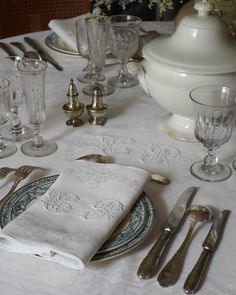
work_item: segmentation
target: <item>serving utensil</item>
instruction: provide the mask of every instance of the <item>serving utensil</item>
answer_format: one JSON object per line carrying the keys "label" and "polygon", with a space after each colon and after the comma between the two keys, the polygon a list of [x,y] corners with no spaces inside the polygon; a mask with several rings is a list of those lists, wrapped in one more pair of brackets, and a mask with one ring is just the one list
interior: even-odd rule
{"label": "serving utensil", "polygon": [[23,165],[25,166],[22,166],[17,169],[16,170],[16,174],[15,172],[13,184],[9,191],[8,192],[0,201],[0,207],[10,198],[12,194],[15,190],[20,182],[28,176],[29,176],[32,171],[39,169],[45,170],[45,169],[40,167],[27,165]]}
{"label": "serving utensil", "polygon": [[137,274],[139,278],[144,279],[148,279],[153,276],[158,265],[160,257],[164,250],[164,249],[170,241],[171,236],[175,233],[180,224],[183,219],[188,204],[195,193],[198,187],[190,187],[185,190],[179,198],[174,207],[165,221],[161,226],[161,232],[153,247],[151,249],[140,265]]}
{"label": "serving utensil", "polygon": [[[83,156],[82,156],[76,159],[77,160],[85,160],[96,163],[112,163],[114,162],[112,157],[107,155],[95,154],[88,154]],[[170,179],[164,176],[157,173],[152,173],[151,176],[151,181],[159,183],[165,185],[170,184]]]}
{"label": "serving utensil", "polygon": [[219,241],[227,219],[230,213],[230,210],[223,210],[214,217],[212,226],[207,236],[202,245],[203,249],[203,250],[199,258],[186,280],[183,288],[184,288],[185,293],[190,294],[195,293],[197,290],[205,272],[206,271],[210,256],[213,254]]}
{"label": "serving utensil", "polygon": [[176,283],[181,271],[183,264],[187,246],[188,245],[194,229],[197,223],[200,222],[209,222],[212,218],[212,211],[207,207],[199,205],[194,205],[190,207],[189,207],[186,212],[186,217],[191,220],[190,226],[186,236],[183,242],[174,255],[164,267],[159,274],[157,280],[162,287],[167,287],[175,284]]}

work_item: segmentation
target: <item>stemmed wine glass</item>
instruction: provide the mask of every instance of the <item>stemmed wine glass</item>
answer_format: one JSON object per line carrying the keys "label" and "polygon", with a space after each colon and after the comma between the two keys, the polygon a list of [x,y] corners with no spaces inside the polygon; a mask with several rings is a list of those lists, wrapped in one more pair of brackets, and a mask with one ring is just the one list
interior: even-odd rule
{"label": "stemmed wine glass", "polygon": [[192,164],[190,170],[194,176],[201,180],[212,182],[221,181],[227,179],[231,176],[232,172],[231,168],[218,162],[218,158],[216,155],[216,150],[231,138],[235,115],[236,107],[236,89],[230,88],[225,86],[213,85],[208,85],[204,86],[201,86],[194,89],[190,92],[190,97],[193,103],[193,107],[195,119],[195,137],[208,149],[208,154],[203,161],[199,161]]}
{"label": "stemmed wine glass", "polygon": [[80,73],[78,76],[78,80],[83,83],[91,83],[92,81],[92,69],[89,52],[87,36],[86,28],[85,23],[85,18],[80,18],[82,19],[77,20],[75,24],[76,26],[76,34],[77,46],[79,54],[87,60],[87,64],[85,68],[83,69],[83,73]]}
{"label": "stemmed wine glass", "polygon": [[[0,125],[2,125],[6,123],[8,119],[8,117],[10,110],[10,82],[9,80],[4,78],[0,78]],[[4,158],[9,156],[13,154],[17,151],[16,145],[15,144],[0,140],[0,158]]]}
{"label": "stemmed wine glass", "polygon": [[119,59],[120,63],[120,69],[118,75],[108,79],[108,83],[114,87],[121,88],[128,88],[137,85],[139,81],[135,77],[128,73],[127,64],[130,57],[134,55],[137,50],[139,41],[139,33],[140,27],[142,20],[136,16],[128,15],[115,15],[110,17],[111,24],[110,37],[110,48],[113,55],[114,56]]}
{"label": "stemmed wine glass", "polygon": [[26,100],[26,106],[30,123],[34,130],[34,134],[33,139],[24,143],[21,147],[22,152],[27,155],[35,157],[39,157],[49,155],[57,150],[57,145],[51,141],[47,141],[43,139],[40,131],[43,123],[46,119],[45,100],[45,73],[47,66],[45,62],[41,60],[27,59],[28,60],[23,60],[18,63],[17,67],[19,71],[22,85],[23,92]]}
{"label": "stemmed wine glass", "polygon": [[93,17],[86,18],[85,23],[86,21],[86,28],[89,48],[90,58],[92,66],[93,82],[92,80],[93,85],[89,85],[83,88],[83,92],[88,95],[92,95],[95,87],[99,86],[104,96],[112,94],[114,92],[114,88],[108,85],[103,85],[105,84],[100,83],[100,76],[104,66],[106,57],[108,40],[109,32],[109,22],[106,18],[102,17],[95,17],[91,16]]}

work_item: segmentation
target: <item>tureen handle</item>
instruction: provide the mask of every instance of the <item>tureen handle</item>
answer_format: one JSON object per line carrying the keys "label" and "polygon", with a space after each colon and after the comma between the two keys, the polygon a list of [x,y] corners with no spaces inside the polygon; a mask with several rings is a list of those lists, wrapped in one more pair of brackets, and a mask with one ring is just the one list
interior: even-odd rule
{"label": "tureen handle", "polygon": [[214,9],[214,5],[209,3],[207,0],[200,0],[202,1],[197,1],[194,6],[194,9],[198,11],[198,15],[202,16],[206,16],[210,14],[210,12]]}

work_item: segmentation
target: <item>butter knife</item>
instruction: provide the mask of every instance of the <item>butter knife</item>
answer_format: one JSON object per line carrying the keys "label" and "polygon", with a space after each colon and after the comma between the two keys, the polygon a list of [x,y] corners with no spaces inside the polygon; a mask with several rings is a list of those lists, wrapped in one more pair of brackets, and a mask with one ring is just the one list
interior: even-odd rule
{"label": "butter knife", "polygon": [[11,60],[15,61],[15,57],[19,55],[12,49],[12,48],[9,44],[2,42],[0,42],[0,48],[9,56]]}
{"label": "butter knife", "polygon": [[196,292],[202,279],[207,267],[209,259],[211,255],[214,251],[219,241],[226,221],[230,212],[230,210],[223,210],[216,216],[215,217],[213,221],[213,224],[207,236],[202,245],[203,249],[203,250],[200,256],[192,270],[188,276],[183,287],[186,294],[192,294]]}
{"label": "butter knife", "polygon": [[159,259],[164,249],[169,242],[171,237],[175,232],[180,224],[184,216],[188,204],[198,188],[196,187],[190,187],[185,190],[179,198],[166,220],[161,227],[161,232],[157,240],[154,245],[149,252],[140,265],[137,273],[138,277],[142,279],[148,279],[154,275],[156,269],[159,262]]}
{"label": "butter knife", "polygon": [[36,50],[42,59],[42,60],[47,62],[53,65],[57,70],[62,71],[63,69],[50,55],[46,52],[37,40],[31,38],[26,36],[25,38],[24,36],[24,41],[29,45],[35,50]]}

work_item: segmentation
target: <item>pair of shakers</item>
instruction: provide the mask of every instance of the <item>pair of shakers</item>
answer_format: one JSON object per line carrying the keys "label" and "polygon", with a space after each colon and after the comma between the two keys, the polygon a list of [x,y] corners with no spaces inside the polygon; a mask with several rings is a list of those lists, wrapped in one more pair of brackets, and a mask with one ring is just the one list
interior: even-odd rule
{"label": "pair of shakers", "polygon": [[[85,106],[84,104],[80,102],[78,98],[79,96],[77,89],[74,83],[73,79],[71,79],[68,89],[67,98],[67,103],[63,105],[64,114],[70,119],[66,121],[66,125],[74,127],[78,127],[84,124],[83,120],[81,118],[84,112]],[[91,104],[87,105],[86,107],[89,117],[88,123],[92,125],[105,125],[107,120],[106,116],[107,110],[107,105],[103,103],[102,96],[102,92],[98,84],[94,86],[92,96],[92,100]]]}

